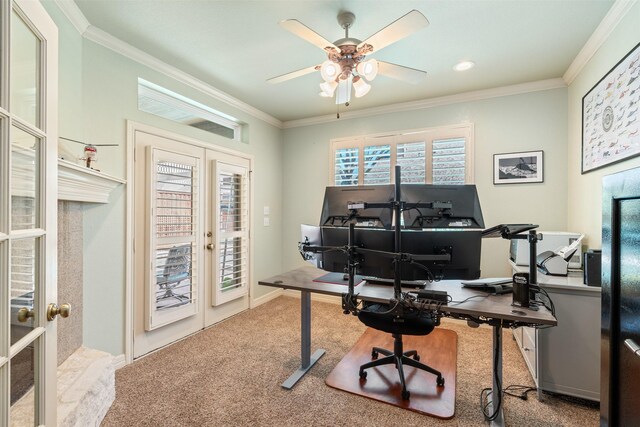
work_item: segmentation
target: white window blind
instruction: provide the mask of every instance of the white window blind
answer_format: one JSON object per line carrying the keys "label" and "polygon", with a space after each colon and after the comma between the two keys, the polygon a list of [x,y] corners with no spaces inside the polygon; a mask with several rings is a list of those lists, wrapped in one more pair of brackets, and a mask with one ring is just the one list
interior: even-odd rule
{"label": "white window blind", "polygon": [[216,199],[217,209],[217,247],[216,286],[213,305],[219,305],[245,295],[248,291],[249,261],[249,225],[248,172],[246,168],[221,162],[216,162],[216,181],[217,195]]}
{"label": "white window blind", "polygon": [[390,182],[391,149],[390,145],[381,145],[377,146],[364,146],[364,185],[383,184]]}
{"label": "white window blind", "polygon": [[197,313],[197,277],[198,265],[196,257],[199,238],[198,221],[200,208],[199,191],[200,186],[199,159],[165,151],[150,147],[148,161],[150,206],[151,210],[148,233],[149,241],[150,273],[148,291],[148,302],[149,312],[147,329],[151,330]]}
{"label": "white window blind", "polygon": [[434,140],[432,144],[432,159],[433,173],[432,182],[435,184],[465,184],[465,179],[466,163],[465,142],[465,138],[449,138],[451,139]]}
{"label": "white window blind", "polygon": [[393,182],[395,173],[394,166],[401,165],[402,183],[419,183],[452,185],[469,184],[473,183],[473,165],[472,161],[473,151],[473,125],[469,124],[400,133],[393,135],[370,135],[349,139],[333,140],[331,144],[332,150],[332,165],[333,185],[339,186],[384,184]]}
{"label": "white window blind", "polygon": [[345,148],[336,150],[335,155],[335,160],[334,175],[335,185],[343,186],[358,185],[359,167],[359,148]]}
{"label": "white window blind", "polygon": [[425,157],[426,151],[425,146],[426,148],[425,142],[397,143],[397,164],[401,166],[402,175],[401,178],[402,183],[425,183],[426,175],[426,161]]}

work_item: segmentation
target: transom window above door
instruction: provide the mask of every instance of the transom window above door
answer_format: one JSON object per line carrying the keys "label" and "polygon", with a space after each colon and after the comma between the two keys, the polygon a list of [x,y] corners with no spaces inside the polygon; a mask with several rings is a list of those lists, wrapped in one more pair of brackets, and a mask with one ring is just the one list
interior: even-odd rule
{"label": "transom window above door", "polygon": [[473,124],[464,124],[456,126],[401,132],[391,134],[373,135],[331,140],[331,184],[338,186],[369,185],[391,183],[394,179],[394,165],[400,165],[402,169],[402,183],[420,183],[450,185],[473,184]]}

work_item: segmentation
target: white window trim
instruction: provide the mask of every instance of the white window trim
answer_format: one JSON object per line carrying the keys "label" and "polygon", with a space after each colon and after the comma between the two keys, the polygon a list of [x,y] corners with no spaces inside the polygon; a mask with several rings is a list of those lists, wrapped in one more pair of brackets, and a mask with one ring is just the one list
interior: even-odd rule
{"label": "white window trim", "polygon": [[421,134],[418,138],[425,140],[426,144],[425,150],[426,174],[427,184],[431,184],[430,166],[432,159],[431,145],[434,140],[457,138],[465,138],[465,157],[468,161],[465,166],[465,184],[474,184],[474,123],[463,123],[455,125],[435,127],[365,135],[361,136],[331,139],[330,141],[328,185],[335,186],[335,153],[337,149],[354,148],[359,148],[359,168],[358,185],[364,185],[364,147],[375,145],[391,145],[391,183],[395,179],[396,149],[397,144],[416,141],[416,134]]}
{"label": "white window trim", "polygon": [[193,100],[155,84],[138,77],[138,96],[143,95],[156,101],[190,113],[196,116],[228,128],[233,130],[234,134],[233,140],[238,141],[242,141],[242,126],[237,119],[233,117]]}

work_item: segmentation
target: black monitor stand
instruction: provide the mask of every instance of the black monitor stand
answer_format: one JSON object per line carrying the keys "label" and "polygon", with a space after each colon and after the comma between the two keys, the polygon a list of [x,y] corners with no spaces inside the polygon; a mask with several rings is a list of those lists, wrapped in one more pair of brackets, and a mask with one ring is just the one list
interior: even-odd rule
{"label": "black monitor stand", "polygon": [[[401,218],[402,212],[405,207],[405,202],[401,200],[401,167],[397,164],[395,171],[394,197],[393,201],[370,203],[366,202],[359,204],[358,209],[373,209],[388,208],[393,210],[394,252],[367,249],[355,245],[355,225],[352,221],[349,225],[348,241],[347,245],[342,247],[315,246],[304,243],[300,245],[301,252],[323,252],[340,250],[348,256],[347,268],[349,277],[348,286],[348,292],[342,296],[342,306],[345,314],[351,313],[356,315],[358,311],[357,297],[354,292],[356,271],[359,263],[360,255],[373,254],[377,256],[391,259],[394,267],[394,300],[402,300],[402,292],[401,269],[402,263],[413,263],[417,261],[430,261],[451,262],[451,253],[416,255],[402,252],[401,225]],[[416,208],[427,207],[431,208],[434,203],[412,203],[411,206]],[[401,304],[397,304],[398,309],[402,308]]]}
{"label": "black monitor stand", "polygon": [[[537,284],[537,269],[536,265],[537,261],[537,242],[544,239],[542,234],[538,234],[533,230],[538,227],[538,225],[532,224],[501,224],[483,231],[483,238],[501,237],[507,240],[527,240],[529,243],[529,284]],[[528,233],[524,235],[523,231],[528,231]]]}

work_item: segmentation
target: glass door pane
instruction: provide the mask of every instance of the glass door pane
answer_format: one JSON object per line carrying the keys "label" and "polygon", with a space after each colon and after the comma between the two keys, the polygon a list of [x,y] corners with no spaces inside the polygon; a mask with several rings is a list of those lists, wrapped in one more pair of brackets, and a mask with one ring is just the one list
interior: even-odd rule
{"label": "glass door pane", "polygon": [[36,355],[33,345],[29,345],[13,357],[10,362],[10,401],[11,407],[10,416],[11,420],[10,427],[16,427],[35,426],[35,413],[36,407],[35,400],[36,392],[35,394],[36,373],[35,375]]}
{"label": "glass door pane", "polygon": [[38,188],[40,165],[39,159],[40,143],[39,139],[12,125],[11,132],[11,152],[12,156],[11,179],[11,214],[12,230],[21,230],[38,228],[38,217],[39,201],[37,196],[39,192]]}
{"label": "glass door pane", "polygon": [[32,125],[40,128],[40,86],[39,82],[40,74],[40,51],[41,41],[17,13],[13,10],[11,24],[10,93],[10,108],[11,112]]}
{"label": "glass door pane", "polygon": [[35,239],[13,240],[11,247],[10,267],[11,269],[10,292],[11,306],[11,345],[13,345],[21,339],[31,331],[37,323],[34,310],[36,298],[37,282],[37,248]]}

